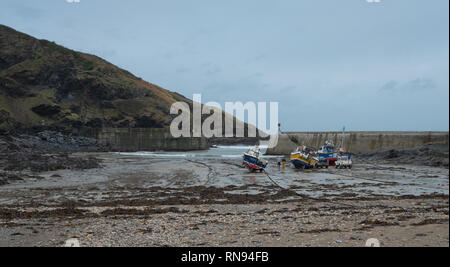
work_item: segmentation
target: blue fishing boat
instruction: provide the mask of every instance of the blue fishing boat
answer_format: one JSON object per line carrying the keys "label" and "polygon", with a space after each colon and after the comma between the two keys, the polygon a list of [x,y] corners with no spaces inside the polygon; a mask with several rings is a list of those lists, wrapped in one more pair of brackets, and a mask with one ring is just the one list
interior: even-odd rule
{"label": "blue fishing boat", "polygon": [[262,159],[261,157],[261,153],[259,147],[255,147],[250,149],[245,153],[243,155],[243,165],[248,169],[253,172],[254,171],[259,171],[261,172],[267,167],[268,163],[267,161]]}
{"label": "blue fishing boat", "polygon": [[335,166],[335,162],[337,161],[339,149],[330,141],[326,141],[324,146],[320,147],[322,148],[318,150],[317,154],[319,161],[327,161],[329,166]]}

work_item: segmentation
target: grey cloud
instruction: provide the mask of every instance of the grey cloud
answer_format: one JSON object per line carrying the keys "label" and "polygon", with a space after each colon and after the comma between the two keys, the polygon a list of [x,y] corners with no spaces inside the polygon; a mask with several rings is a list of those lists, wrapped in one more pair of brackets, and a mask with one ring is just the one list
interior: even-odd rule
{"label": "grey cloud", "polygon": [[209,69],[205,72],[205,75],[209,76],[212,75],[220,73],[223,70],[219,67],[213,67]]}
{"label": "grey cloud", "polygon": [[17,4],[19,5],[12,6],[10,9],[18,16],[28,19],[37,19],[43,16],[43,13],[44,11],[38,8],[32,7],[22,4]]}
{"label": "grey cloud", "polygon": [[291,86],[286,86],[282,88],[281,92],[284,93],[289,93],[296,90],[298,87],[293,85]]}
{"label": "grey cloud", "polygon": [[432,79],[428,78],[418,78],[413,80],[412,80],[405,83],[401,84],[396,81],[391,81],[387,83],[381,87],[380,91],[385,92],[398,92],[405,93],[422,92],[431,90],[435,88],[436,88],[436,84]]}
{"label": "grey cloud", "polygon": [[436,88],[436,86],[435,82],[431,79],[425,78],[427,79],[419,78],[409,82],[402,86],[402,90],[411,92],[422,91],[432,90],[432,89]]}
{"label": "grey cloud", "polygon": [[181,74],[186,73],[190,71],[190,69],[185,67],[179,67],[181,68],[177,68],[176,71],[177,74]]}
{"label": "grey cloud", "polygon": [[169,60],[173,58],[174,56],[172,53],[168,52],[167,52],[163,54],[163,58]]}
{"label": "grey cloud", "polygon": [[397,89],[398,83],[395,81],[391,81],[382,86],[381,90],[384,91],[393,91]]}
{"label": "grey cloud", "polygon": [[260,62],[261,61],[267,58],[266,54],[260,54],[256,56],[248,59],[247,62],[248,63]]}

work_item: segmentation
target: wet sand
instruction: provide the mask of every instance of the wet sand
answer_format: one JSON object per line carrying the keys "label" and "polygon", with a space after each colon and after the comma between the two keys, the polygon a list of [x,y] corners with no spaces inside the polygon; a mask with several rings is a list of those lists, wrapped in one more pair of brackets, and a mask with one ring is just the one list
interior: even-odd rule
{"label": "wet sand", "polygon": [[368,238],[378,238],[383,246],[449,246],[448,202],[449,168],[365,162],[357,162],[352,170],[337,170],[333,168],[313,170],[278,169],[272,158],[267,172],[276,185],[263,173],[250,173],[241,167],[239,158],[224,159],[187,157],[159,158],[138,156],[131,153],[81,153],[72,155],[78,157],[94,156],[102,160],[102,168],[83,170],[62,170],[38,173],[39,179],[29,179],[0,187],[0,246],[60,246],[69,238],[78,238],[82,246],[363,246]]}

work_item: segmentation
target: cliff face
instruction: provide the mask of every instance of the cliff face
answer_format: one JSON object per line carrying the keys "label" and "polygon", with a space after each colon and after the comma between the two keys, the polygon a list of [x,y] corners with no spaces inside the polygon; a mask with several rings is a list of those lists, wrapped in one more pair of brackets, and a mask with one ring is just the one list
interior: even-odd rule
{"label": "cliff face", "polygon": [[69,130],[75,127],[120,127],[163,128],[169,126],[172,118],[169,114],[170,105],[177,101],[193,102],[178,94],[169,91],[136,77],[130,73],[115,66],[96,56],[74,51],[45,40],[39,40],[0,24],[0,129],[5,130],[36,127],[65,129]]}

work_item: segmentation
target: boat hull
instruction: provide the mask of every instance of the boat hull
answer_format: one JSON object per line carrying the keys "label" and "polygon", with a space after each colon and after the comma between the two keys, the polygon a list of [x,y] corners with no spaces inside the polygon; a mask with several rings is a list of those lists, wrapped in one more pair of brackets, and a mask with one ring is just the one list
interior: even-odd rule
{"label": "boat hull", "polygon": [[334,166],[336,161],[337,161],[337,153],[318,153],[318,157],[320,161],[326,160],[327,161],[328,161],[329,166]]}
{"label": "boat hull", "polygon": [[263,170],[266,168],[267,164],[264,164],[260,162],[258,158],[250,156],[251,155],[244,155],[243,158],[243,165],[247,167],[248,169],[253,170]]}
{"label": "boat hull", "polygon": [[312,158],[311,159],[307,159],[298,154],[294,154],[293,156],[292,154],[290,160],[294,167],[299,169],[308,168],[314,168],[318,162],[318,161]]}

